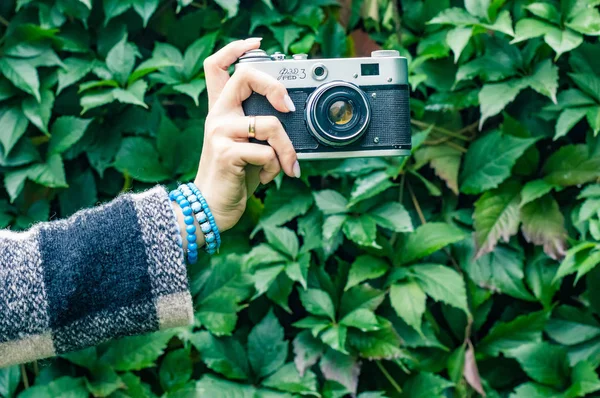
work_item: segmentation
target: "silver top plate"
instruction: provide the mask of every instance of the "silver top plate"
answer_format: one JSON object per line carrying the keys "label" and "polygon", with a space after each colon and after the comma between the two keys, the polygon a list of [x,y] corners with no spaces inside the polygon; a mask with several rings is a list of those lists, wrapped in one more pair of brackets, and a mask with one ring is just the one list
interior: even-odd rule
{"label": "silver top plate", "polygon": [[[299,59],[269,60],[252,60],[255,62],[241,62],[236,64],[235,69],[248,68],[255,68],[272,76],[280,81],[288,88],[313,88],[327,82],[339,80],[350,82],[360,86],[408,84],[408,76],[407,59],[403,57],[387,57],[340,58],[328,59]],[[362,64],[379,64],[379,75],[362,75],[361,68]],[[316,63],[326,68],[326,76],[320,79],[314,73]]]}

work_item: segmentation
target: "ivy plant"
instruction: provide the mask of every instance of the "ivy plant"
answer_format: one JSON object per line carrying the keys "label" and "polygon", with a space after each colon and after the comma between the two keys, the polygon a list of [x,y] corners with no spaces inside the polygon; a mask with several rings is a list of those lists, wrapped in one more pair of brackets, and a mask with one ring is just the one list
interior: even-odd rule
{"label": "ivy plant", "polygon": [[409,61],[412,151],[408,157],[302,162],[302,179],[278,177],[274,183],[258,188],[238,226],[224,235],[221,253],[189,267],[189,283],[195,306],[195,325],[112,341],[58,358],[0,369],[0,397],[325,397],[594,397],[600,390],[600,52],[600,2],[593,0],[200,0],[7,0],[0,2],[0,110],[1,227],[19,230],[110,200],[122,192],[144,190],[158,183],[169,187],[194,176],[201,153],[207,102],[203,59],[232,40],[260,35],[266,52],[307,53],[312,57],[363,57],[378,49],[396,50]]}

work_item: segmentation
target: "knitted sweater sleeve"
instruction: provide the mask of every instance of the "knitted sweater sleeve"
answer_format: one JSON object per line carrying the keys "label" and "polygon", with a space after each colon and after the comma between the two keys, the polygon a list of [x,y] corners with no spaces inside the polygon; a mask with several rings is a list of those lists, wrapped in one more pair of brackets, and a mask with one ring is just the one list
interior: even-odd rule
{"label": "knitted sweater sleeve", "polygon": [[113,338],[150,332],[165,328],[190,324],[193,320],[192,300],[189,291],[183,252],[176,242],[177,224],[167,193],[161,186],[142,193],[122,195],[108,204],[79,212],[68,219],[37,224],[25,232],[0,231],[0,367],[26,362],[88,347]]}

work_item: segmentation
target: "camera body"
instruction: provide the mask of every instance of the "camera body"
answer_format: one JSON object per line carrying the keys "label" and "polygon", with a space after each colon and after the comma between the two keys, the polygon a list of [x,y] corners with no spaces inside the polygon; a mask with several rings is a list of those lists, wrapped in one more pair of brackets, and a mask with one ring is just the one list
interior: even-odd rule
{"label": "camera body", "polygon": [[284,84],[296,108],[296,112],[282,113],[273,108],[264,96],[254,93],[242,104],[245,114],[255,116],[274,115],[281,121],[296,150],[299,159],[334,159],[356,157],[408,156],[411,149],[411,140],[407,60],[394,50],[374,51],[370,57],[343,59],[308,59],[307,54],[297,54],[290,58],[280,53],[269,55],[262,50],[253,50],[242,55],[235,66],[236,70],[249,67],[271,75]]}

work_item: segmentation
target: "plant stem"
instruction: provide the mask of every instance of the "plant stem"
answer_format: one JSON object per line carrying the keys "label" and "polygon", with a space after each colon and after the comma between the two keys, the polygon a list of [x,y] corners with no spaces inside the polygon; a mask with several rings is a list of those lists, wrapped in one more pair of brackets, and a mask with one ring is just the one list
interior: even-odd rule
{"label": "plant stem", "polygon": [[419,216],[421,223],[424,224],[427,222],[423,214],[419,203],[417,199],[411,186],[410,182],[407,181],[407,187],[411,196],[412,201]]}
{"label": "plant stem", "polygon": [[8,27],[10,24],[10,22],[0,15],[0,23],[5,26]]}
{"label": "plant stem", "polygon": [[39,136],[33,137],[30,139],[32,143],[34,146],[38,146],[40,145],[48,142],[50,137],[46,135],[42,135],[44,136]]}
{"label": "plant stem", "polygon": [[463,134],[469,132],[476,132],[479,124],[479,122],[478,121],[469,125],[458,131],[459,134]]}
{"label": "plant stem", "polygon": [[465,153],[468,151],[465,148],[457,144],[450,141],[446,142],[447,145],[456,149],[463,153]]}
{"label": "plant stem", "polygon": [[375,362],[380,370],[384,375],[390,383],[396,390],[398,393],[402,393],[402,389],[401,388],[398,384],[388,372],[383,365],[382,365],[380,360],[375,361]]}
{"label": "plant stem", "polygon": [[416,126],[425,129],[431,128],[435,131],[440,133],[446,135],[465,141],[470,141],[470,139],[458,133],[454,132],[451,131],[441,127],[436,126],[432,124],[428,124],[417,120],[411,119],[411,123]]}
{"label": "plant stem", "polygon": [[396,1],[392,1],[392,5],[393,17],[395,27],[395,31],[397,38],[399,44],[402,45],[402,23],[398,6],[398,2]]}
{"label": "plant stem", "polygon": [[125,173],[123,174],[124,178],[124,182],[123,187],[121,191],[123,194],[123,192],[127,192],[131,190],[132,186],[133,179],[132,178],[129,174],[130,173]]}
{"label": "plant stem", "polygon": [[27,374],[26,369],[24,364],[22,364],[20,365],[22,378],[25,389],[29,388],[30,386]]}

